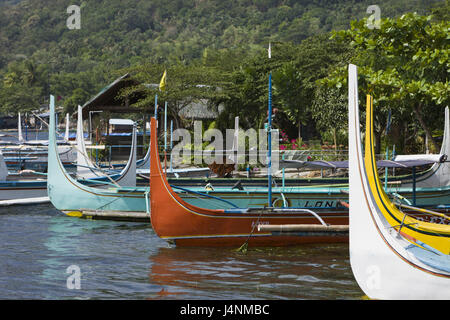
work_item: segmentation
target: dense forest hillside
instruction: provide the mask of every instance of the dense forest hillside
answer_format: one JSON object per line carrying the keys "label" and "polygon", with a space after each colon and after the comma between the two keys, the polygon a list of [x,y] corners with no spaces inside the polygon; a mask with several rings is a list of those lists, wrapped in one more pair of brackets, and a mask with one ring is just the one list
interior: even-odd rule
{"label": "dense forest hillside", "polygon": [[[186,63],[200,57],[206,48],[216,49],[243,46],[251,50],[259,46],[267,46],[268,41],[290,41],[298,43],[312,35],[328,32],[333,29],[348,29],[351,20],[369,16],[365,11],[372,1],[342,0],[237,0],[233,1],[215,0],[87,0],[78,2],[81,9],[81,29],[70,30],[66,24],[68,18],[67,7],[75,3],[71,0],[24,0],[20,1],[0,1],[5,4],[0,13],[0,80],[6,73],[22,67],[33,73],[34,89],[22,101],[30,107],[36,107],[36,96],[41,104],[51,89],[65,91],[57,93],[65,98],[86,99],[109,81],[113,70],[145,62],[179,62]],[[392,17],[408,12],[428,13],[437,1],[423,0],[380,0],[381,17]]]}
{"label": "dense forest hillside", "polygon": [[[298,43],[309,36],[329,31],[348,28],[351,20],[358,19],[367,16],[366,9],[373,2],[365,0],[237,0],[233,1],[213,0],[93,0],[81,1],[79,5],[81,9],[81,30],[71,30],[67,28],[66,21],[69,15],[65,9],[74,2],[69,0],[25,0],[16,5],[10,5],[2,9],[0,15],[0,38],[2,42],[0,54],[0,69],[16,55],[23,55],[49,61],[55,59],[55,69],[61,71],[86,71],[93,65],[85,60],[100,61],[108,60],[111,65],[123,66],[139,61],[189,60],[200,57],[204,47],[221,48],[240,45],[265,44],[269,41],[291,41]],[[392,17],[414,11],[420,14],[426,14],[437,1],[427,0],[381,0],[376,3],[380,8],[381,17]]]}
{"label": "dense forest hillside", "polygon": [[[71,0],[0,0],[0,113],[14,113],[18,110],[33,110],[46,103],[51,92],[59,97],[59,103],[69,111],[73,111],[77,104],[82,104],[119,75],[129,71],[140,81],[159,81],[163,69],[170,68],[170,78],[175,84],[177,76],[181,80],[209,81],[225,89],[222,96],[212,96],[211,101],[225,103],[229,114],[240,111],[243,105],[259,119],[260,107],[266,103],[262,95],[268,63],[264,58],[269,41],[273,43],[279,62],[270,62],[274,69],[275,94],[290,126],[290,134],[301,133],[301,126],[307,125],[311,134],[328,130],[329,122],[313,114],[323,114],[319,107],[328,103],[322,98],[333,94],[339,99],[337,90],[322,87],[319,91],[315,86],[316,81],[330,73],[332,69],[348,62],[350,57],[358,56],[350,42],[331,40],[332,31],[349,30],[352,22],[367,18],[372,14],[366,10],[373,2],[368,0],[134,0],[86,0],[75,3]],[[448,18],[448,1],[432,0],[378,0],[381,19],[397,18],[409,12],[425,16],[435,12],[440,22]],[[68,28],[68,19],[74,14],[67,8],[74,4],[80,7],[80,29]],[[218,121],[230,121],[221,117]]]}

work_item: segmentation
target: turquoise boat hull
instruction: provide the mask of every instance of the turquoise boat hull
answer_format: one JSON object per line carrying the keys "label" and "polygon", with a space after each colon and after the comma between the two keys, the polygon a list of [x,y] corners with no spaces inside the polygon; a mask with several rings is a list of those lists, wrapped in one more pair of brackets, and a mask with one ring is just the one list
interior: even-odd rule
{"label": "turquoise boat hull", "polygon": [[[273,201],[271,206],[280,207],[313,208],[338,208],[343,206],[341,202],[348,202],[348,187],[308,188],[293,187],[291,188],[272,188],[272,195]],[[190,188],[191,191],[207,194],[208,196],[200,196],[198,193],[193,193],[177,191],[183,199],[189,203],[200,207],[217,208],[231,208],[234,206],[241,208],[268,206],[267,188],[253,188],[245,190],[231,190],[231,188],[217,188],[213,191],[204,190],[204,188]],[[440,188],[418,188],[414,198],[411,188],[397,188],[387,189],[388,194],[395,193],[400,195],[408,200],[410,204],[414,204],[419,207],[430,208],[450,203],[450,188],[446,187]],[[210,195],[227,201],[227,202],[209,197]],[[404,199],[403,203],[408,204]]]}

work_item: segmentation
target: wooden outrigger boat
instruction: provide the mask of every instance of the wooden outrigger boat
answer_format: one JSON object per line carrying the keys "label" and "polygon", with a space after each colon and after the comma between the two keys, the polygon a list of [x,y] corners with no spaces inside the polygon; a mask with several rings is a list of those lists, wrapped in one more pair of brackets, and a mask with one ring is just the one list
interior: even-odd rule
{"label": "wooden outrigger boat", "polygon": [[[127,183],[128,186],[119,185],[118,183],[106,185],[100,188],[100,179],[107,183],[103,177],[92,178],[83,180],[78,180],[71,176],[65,169],[57,153],[54,97],[51,95],[50,103],[49,145],[48,158],[48,166],[49,170],[46,184],[49,198],[52,203],[57,209],[70,216],[104,219],[142,221],[149,222],[150,209],[149,208],[149,187],[141,187],[129,186],[133,183]],[[129,161],[123,170],[121,176],[127,176],[130,181],[136,181],[136,132],[134,128],[133,135],[132,150]],[[79,117],[78,124],[78,135],[80,159],[81,166],[92,171],[93,164],[85,160],[86,151],[81,134],[82,130],[82,123]],[[98,184],[92,185],[87,183],[94,180]],[[115,179],[120,183],[122,179]]]}
{"label": "wooden outrigger boat", "polygon": [[[359,285],[369,298],[380,299],[450,299],[450,225],[424,222],[397,209],[388,199],[383,189],[374,163],[372,97],[367,98],[365,158],[363,158],[359,120],[357,74],[356,65],[349,65],[349,134],[350,174],[350,207],[349,211],[350,221],[350,260],[353,273]],[[450,217],[444,216],[447,221]]]}
{"label": "wooden outrigger boat", "polygon": [[118,185],[126,187],[136,187],[136,173],[137,161],[135,161],[136,157],[137,141],[136,134],[137,136],[136,125],[133,125],[132,134],[132,141],[130,155],[128,162],[120,172],[106,173],[104,172],[105,170],[94,164],[90,159],[87,152],[83,135],[84,135],[81,106],[78,106],[77,130],[76,135],[76,140],[77,166],[76,175],[79,180],[86,181],[104,181],[106,182],[111,181]]}
{"label": "wooden outrigger boat", "polygon": [[77,114],[76,144],[76,161],[77,167],[76,172],[78,177],[87,178],[99,177],[98,171],[94,171],[95,167],[88,155],[84,139],[84,135],[82,113],[82,109],[80,105],[78,105]]}
{"label": "wooden outrigger boat", "polygon": [[46,181],[45,177],[39,178],[34,177],[29,179],[24,179],[23,175],[13,175],[9,174],[8,170],[1,151],[0,152],[0,201],[7,200],[20,199],[39,198],[46,197],[47,195]]}
{"label": "wooden outrigger boat", "polygon": [[[99,176],[98,170],[92,170],[97,168],[92,161],[87,156],[86,143],[84,139],[84,134],[82,112],[82,107],[78,104],[77,117],[77,130],[76,134],[77,156],[77,173],[79,176],[83,176],[87,178],[92,177]],[[150,149],[148,149],[143,159],[136,159],[136,170],[142,169],[149,168]],[[116,171],[122,170],[127,164],[116,164],[109,166],[104,165],[96,166],[101,168],[111,168]]]}
{"label": "wooden outrigger boat", "polygon": [[[44,198],[48,196],[47,187],[47,174],[31,171],[25,174],[9,173],[0,150],[0,200],[4,201],[8,204],[25,204],[32,203],[38,198]],[[87,179],[82,178],[74,179],[80,184],[98,188],[107,186],[108,184],[113,183],[122,186],[130,187],[135,186],[136,181],[135,176],[135,163],[131,160],[136,158],[136,135],[134,129],[132,147],[129,161],[120,174],[106,175],[107,174],[100,175]],[[60,159],[60,154],[58,154],[58,158],[64,167],[63,163]],[[53,170],[49,174],[53,176]],[[22,199],[25,201],[14,201]]]}
{"label": "wooden outrigger boat", "polygon": [[[18,170],[29,169],[37,171],[46,172],[47,166],[48,140],[27,140],[23,138],[21,120],[21,115],[19,112],[18,117],[18,133],[17,142],[7,144],[0,147],[2,150],[5,161],[9,169],[14,170]],[[66,134],[64,140],[58,140],[58,151],[61,159],[65,166],[71,166],[72,161],[74,160],[75,154],[68,143],[68,122],[66,122]]]}
{"label": "wooden outrigger boat", "polygon": [[[237,246],[246,243],[250,246],[283,246],[307,243],[332,242],[344,242],[348,240],[347,230],[336,226],[348,225],[347,214],[340,211],[324,210],[319,213],[304,209],[251,208],[241,209],[219,209],[215,210],[197,207],[186,202],[171,188],[162,170],[159,155],[156,136],[156,120],[152,117],[151,122],[150,198],[151,202],[151,221],[153,229],[158,236],[179,246]],[[283,232],[278,226],[290,224],[291,228],[288,232]],[[274,228],[274,230],[263,230],[259,225],[267,225]],[[307,225],[318,225],[322,225],[318,230],[313,228],[309,229]]]}
{"label": "wooden outrigger boat", "polygon": [[[53,205],[59,210],[69,215],[80,216],[83,214],[89,215],[89,212],[101,211],[109,213],[109,216],[114,216],[118,219],[140,216],[148,217],[148,196],[148,189],[139,189],[135,187],[122,187],[116,184],[111,184],[112,187],[106,188],[100,188],[82,183],[71,177],[64,167],[60,160],[56,151],[55,118],[54,96],[51,96],[50,101],[49,149],[48,156],[48,163],[49,171],[47,177],[47,185],[48,195]],[[135,170],[136,152],[134,147],[127,165],[126,173],[132,177],[136,177]],[[136,135],[134,135],[133,141],[133,145],[136,146]],[[85,181],[93,181],[89,179]]]}
{"label": "wooden outrigger boat", "polygon": [[[419,176],[416,177],[415,181],[412,179],[402,181],[401,187],[408,188],[412,188],[415,182],[415,186],[421,188],[445,188],[450,186],[450,114],[449,107],[445,107],[445,115],[444,134],[439,155],[434,155],[440,157],[443,161],[438,161],[428,170]],[[400,155],[394,158],[394,161],[408,160],[412,157],[421,157],[426,159],[433,155],[418,155],[414,156]]]}

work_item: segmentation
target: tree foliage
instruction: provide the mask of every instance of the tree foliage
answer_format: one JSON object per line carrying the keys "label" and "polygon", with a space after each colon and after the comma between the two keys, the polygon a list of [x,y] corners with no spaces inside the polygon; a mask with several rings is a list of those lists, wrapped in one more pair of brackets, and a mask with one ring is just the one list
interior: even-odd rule
{"label": "tree foliage", "polygon": [[[438,152],[432,135],[432,131],[443,126],[442,122],[435,119],[443,119],[444,107],[449,104],[449,96],[448,75],[450,63],[449,59],[448,32],[450,25],[448,21],[435,21],[432,16],[422,16],[415,13],[409,13],[395,19],[387,18],[381,20],[380,29],[371,29],[367,28],[365,19],[352,22],[350,29],[334,32],[334,37],[354,47],[356,51],[351,61],[359,67],[361,92],[370,93],[374,96],[378,120],[377,133],[379,137],[386,123],[388,111],[392,109],[392,122],[403,127],[404,132],[411,129],[404,125],[418,123],[432,145],[432,151]],[[346,84],[346,68],[339,68],[322,82],[339,88]]]}
{"label": "tree foliage", "polygon": [[[155,93],[160,101],[167,101],[172,115],[182,126],[178,113],[190,102],[209,99],[212,109],[222,105],[226,108],[215,121],[217,128],[230,128],[234,126],[234,117],[239,115],[242,128],[261,128],[267,119],[268,89],[268,73],[273,75],[273,103],[276,110],[274,124],[288,133],[291,138],[310,138],[337,132],[336,127],[345,125],[345,67],[350,61],[360,66],[360,88],[374,94],[376,107],[376,133],[381,136],[390,109],[398,137],[405,141],[415,132],[424,132],[432,138],[434,130],[443,126],[435,117],[448,102],[448,14],[449,2],[436,0],[378,0],[382,18],[381,29],[370,30],[365,25],[370,0],[237,0],[233,1],[213,0],[101,0],[85,0],[81,2],[81,30],[67,29],[67,6],[74,4],[68,0],[32,0],[0,1],[0,112],[5,113],[34,109],[47,104],[50,93],[62,98],[57,102],[71,113],[114,79],[128,71],[140,84],[120,94],[144,96],[135,106],[153,108]],[[164,70],[168,70],[167,90],[163,92],[150,84],[158,84]],[[267,51],[269,41],[272,45],[272,58],[268,60]],[[330,38],[333,29],[335,36]]]}

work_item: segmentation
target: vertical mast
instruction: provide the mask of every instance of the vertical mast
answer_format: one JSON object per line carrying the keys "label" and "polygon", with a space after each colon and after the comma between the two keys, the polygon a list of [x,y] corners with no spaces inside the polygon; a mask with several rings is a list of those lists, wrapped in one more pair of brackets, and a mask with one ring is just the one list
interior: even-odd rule
{"label": "vertical mast", "polygon": [[173,120],[171,120],[170,125],[170,153],[171,151],[170,160],[170,171],[173,171],[172,166],[172,156],[173,140]]}
{"label": "vertical mast", "polygon": [[158,120],[157,115],[158,117],[157,112],[157,107],[158,109],[157,103],[158,99],[158,95],[156,93],[155,98],[155,103],[153,104],[155,104],[154,108],[155,106],[154,116],[156,120]]}
{"label": "vertical mast", "polygon": [[164,149],[166,152],[167,146],[167,101],[165,101],[165,109],[164,114],[165,112],[164,125]]}
{"label": "vertical mast", "polygon": [[[270,71],[269,76],[269,82],[268,105],[268,128],[267,126],[268,134],[268,206],[272,208],[272,169],[271,171],[272,163],[272,147],[271,142],[272,120],[272,75]],[[271,57],[271,45],[269,42],[268,56],[269,60]]]}

